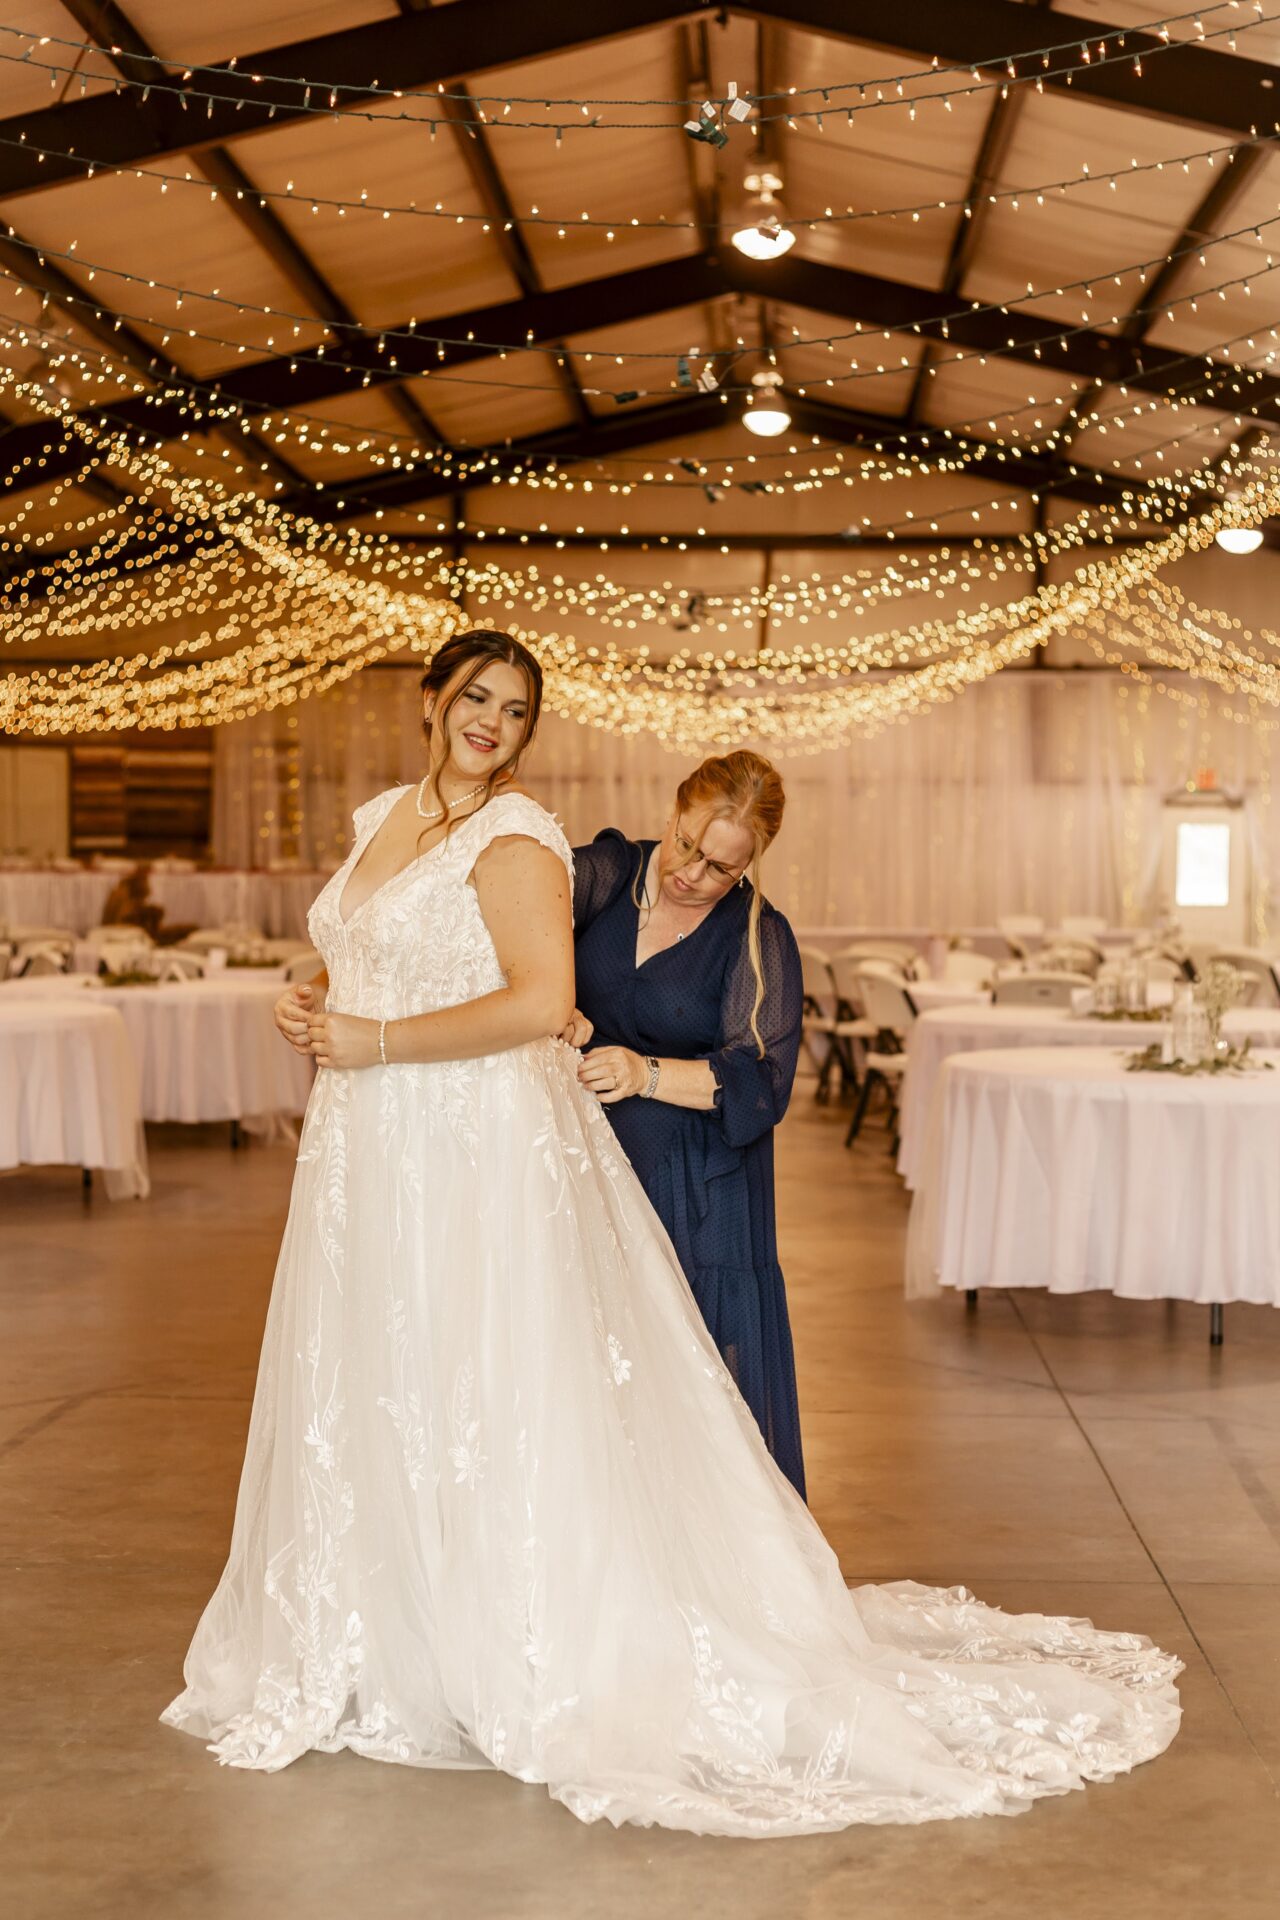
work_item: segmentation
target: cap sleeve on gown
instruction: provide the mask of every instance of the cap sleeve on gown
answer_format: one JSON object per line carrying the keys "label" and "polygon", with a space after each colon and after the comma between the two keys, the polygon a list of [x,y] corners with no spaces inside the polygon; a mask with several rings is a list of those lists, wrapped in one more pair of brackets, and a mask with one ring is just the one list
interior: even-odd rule
{"label": "cap sleeve on gown", "polygon": [[527,794],[512,793],[498,795],[466,822],[468,856],[473,860],[494,840],[510,837],[529,838],[550,849],[563,861],[571,882],[574,876],[574,855],[564,832],[556,818]]}

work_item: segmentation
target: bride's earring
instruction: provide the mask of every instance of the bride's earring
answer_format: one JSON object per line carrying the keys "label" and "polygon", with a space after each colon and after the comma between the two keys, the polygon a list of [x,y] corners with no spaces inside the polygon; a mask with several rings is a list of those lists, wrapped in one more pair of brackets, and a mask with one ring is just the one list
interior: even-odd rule
{"label": "bride's earring", "polygon": [[745,871],[740,877],[738,884],[739,888],[744,887],[746,883]]}

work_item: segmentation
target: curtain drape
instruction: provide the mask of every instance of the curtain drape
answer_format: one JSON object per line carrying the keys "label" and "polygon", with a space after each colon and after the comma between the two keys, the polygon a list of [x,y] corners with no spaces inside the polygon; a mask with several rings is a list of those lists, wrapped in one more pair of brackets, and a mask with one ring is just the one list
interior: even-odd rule
{"label": "curtain drape", "polygon": [[[1160,812],[1163,800],[1207,779],[1244,801],[1252,860],[1252,935],[1266,939],[1280,874],[1270,809],[1280,730],[1222,697],[1100,672],[1010,671],[913,720],[823,755],[776,758],[789,792],[786,823],[765,867],[769,894],[799,927],[862,926],[935,929],[992,924],[1003,913],[1034,912],[1053,925],[1065,914],[1101,913],[1112,925],[1144,924],[1159,912]],[[415,671],[372,669],[341,690],[216,731],[214,854],[228,865],[334,864],[347,849],[353,807],[389,784],[418,777],[423,762]],[[639,835],[659,835],[680,777],[694,761],[672,755],[649,737],[618,737],[547,714],[526,769],[526,781],[580,843],[608,824]]]}

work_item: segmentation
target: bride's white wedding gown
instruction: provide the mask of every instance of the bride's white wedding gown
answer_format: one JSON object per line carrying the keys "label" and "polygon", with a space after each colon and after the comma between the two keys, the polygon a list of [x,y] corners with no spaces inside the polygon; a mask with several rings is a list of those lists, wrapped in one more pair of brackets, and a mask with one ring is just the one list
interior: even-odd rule
{"label": "bride's white wedding gown", "polygon": [[[905,1583],[847,1590],[828,1544],[770,1457],[705,1330],[666,1236],[566,1046],[549,1038],[492,1058],[319,1073],[308,1109],[265,1336],[228,1565],[189,1649],[185,1690],[163,1715],[234,1766],[277,1770],[313,1748],[431,1767],[494,1767],[546,1788],[582,1819],[656,1824],[703,1833],[767,1836],[1023,1810],[1033,1799],[1115,1776],[1163,1750],[1178,1728],[1177,1661],[1138,1635],[1099,1631],[1086,1621],[1000,1613],[966,1593]],[[469,1001],[505,984],[469,875],[480,850],[497,836],[525,835],[572,859],[554,818],[521,794],[499,797],[342,919],[339,905],[348,875],[403,788],[359,809],[354,850],[311,909],[310,931],[329,968],[331,1009],[391,1019]]]}

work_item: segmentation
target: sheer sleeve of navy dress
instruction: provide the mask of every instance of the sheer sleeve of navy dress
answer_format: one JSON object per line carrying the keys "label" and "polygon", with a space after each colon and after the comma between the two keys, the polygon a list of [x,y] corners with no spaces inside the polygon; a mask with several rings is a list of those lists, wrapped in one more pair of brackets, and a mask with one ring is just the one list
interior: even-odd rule
{"label": "sheer sleeve of navy dress", "polygon": [[802,1009],[801,967],[794,936],[785,918],[763,902],[759,929],[765,993],[757,1018],[763,1056],[750,1023],[757,988],[748,948],[751,884],[731,888],[688,938],[635,965],[641,885],[654,842],[633,842],[612,828],[575,853],[575,926],[578,1005],[595,1028],[590,1046],[620,1045],[645,1056],[707,1060],[718,1087],[714,1109],[697,1111],[634,1096],[603,1108],[671,1239],[704,1319],[775,1460],[803,1498],[805,1490],[793,1352],[782,1274],[777,1260],[772,1134],[789,1102],[799,1046]]}

